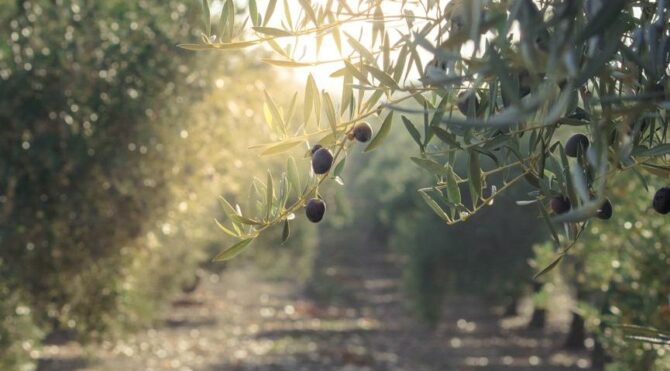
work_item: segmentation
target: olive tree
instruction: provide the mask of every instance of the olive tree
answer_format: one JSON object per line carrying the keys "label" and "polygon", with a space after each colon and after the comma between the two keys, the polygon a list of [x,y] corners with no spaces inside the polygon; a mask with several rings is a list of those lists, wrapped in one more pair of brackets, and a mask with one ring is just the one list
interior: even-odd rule
{"label": "olive tree", "polygon": [[[393,2],[371,1],[299,1],[299,7],[271,0],[262,5],[250,0],[244,23],[235,18],[235,1],[224,1],[220,14],[211,14],[208,0],[203,0],[205,27],[200,42],[179,45],[188,50],[229,50],[265,46],[275,54],[263,62],[284,68],[331,67],[332,76],[342,80],[341,92],[320,89],[314,76],[307,76],[304,93],[296,93],[288,107],[276,106],[272,92],[266,92],[264,115],[277,140],[253,147],[263,155],[286,154],[287,164],[278,181],[269,173],[266,182],[254,187],[256,203],[243,210],[233,203],[223,202],[229,220],[221,229],[240,240],[215,258],[224,261],[243,251],[261,233],[274,224],[284,224],[284,238],[294,215],[306,206],[309,219],[320,219],[328,197],[318,191],[324,182],[339,181],[351,146],[364,145],[367,152],[382,145],[397,116],[416,144],[417,152],[407,156],[417,165],[432,172],[434,181],[417,190],[426,203],[447,225],[465,221],[505,191],[524,182],[534,187],[518,205],[535,205],[552,233],[557,256],[547,268],[556,267],[594,217],[609,218],[613,210],[607,196],[613,191],[610,179],[620,173],[642,178],[650,174],[664,178],[670,175],[666,157],[670,150],[666,135],[670,67],[669,11],[667,1],[568,1],[494,0]],[[311,157],[311,168],[301,172],[291,152]],[[340,58],[320,60],[318,50],[326,47],[338,49]],[[456,171],[453,164],[458,157],[468,163],[466,171]],[[490,158],[492,166],[482,166],[482,158]],[[301,97],[302,111],[295,108]]]}

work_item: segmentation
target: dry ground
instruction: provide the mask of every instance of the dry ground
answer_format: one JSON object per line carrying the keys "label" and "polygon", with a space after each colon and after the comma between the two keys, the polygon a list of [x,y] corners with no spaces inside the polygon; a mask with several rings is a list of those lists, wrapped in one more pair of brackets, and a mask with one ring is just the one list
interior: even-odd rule
{"label": "dry ground", "polygon": [[323,247],[316,265],[333,289],[330,304],[310,300],[303,290],[287,282],[271,282],[263,279],[253,267],[238,267],[233,264],[221,274],[210,274],[195,292],[176,300],[162,324],[117,343],[105,343],[85,350],[75,343],[48,345],[40,355],[39,371],[86,370],[202,370],[409,370],[575,370],[589,368],[588,355],[569,353],[559,349],[566,318],[550,318],[550,326],[544,331],[528,331],[523,328],[528,316],[503,319],[480,300],[466,297],[450,298],[445,306],[444,318],[437,329],[430,329],[418,322],[407,310],[400,288],[400,274],[395,257],[385,249],[373,246],[359,247],[334,244]]}

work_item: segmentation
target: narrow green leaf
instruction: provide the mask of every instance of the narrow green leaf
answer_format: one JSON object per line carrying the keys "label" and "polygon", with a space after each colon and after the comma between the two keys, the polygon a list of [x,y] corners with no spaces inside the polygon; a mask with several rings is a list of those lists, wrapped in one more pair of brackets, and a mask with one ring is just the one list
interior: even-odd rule
{"label": "narrow green leaf", "polygon": [[375,59],[373,55],[368,49],[352,36],[345,32],[345,34],[347,37],[349,43],[352,47],[352,48],[356,50],[360,56],[371,62]]}
{"label": "narrow green leaf", "polygon": [[218,227],[224,231],[227,234],[233,237],[238,237],[240,236],[236,233],[227,228],[220,222],[216,219],[215,220],[215,221]]}
{"label": "narrow green leaf", "polygon": [[291,12],[291,8],[288,2],[288,0],[284,0],[283,2],[284,18],[290,29],[294,29],[293,22]]}
{"label": "narrow green leaf", "polygon": [[389,111],[380,128],[376,135],[367,146],[363,152],[368,152],[373,150],[377,148],[382,145],[385,139],[390,132],[392,124],[393,115],[393,111]]}
{"label": "narrow green leaf", "polygon": [[346,158],[345,158],[339,162],[336,166],[333,171],[333,177],[339,177],[341,174],[344,168],[346,162]]}
{"label": "narrow green leaf", "polygon": [[271,36],[282,37],[291,36],[294,34],[289,31],[283,30],[278,28],[270,27],[259,26],[257,27],[252,27],[252,29],[256,32]]}
{"label": "narrow green leaf", "polygon": [[648,149],[644,149],[639,151],[635,151],[633,154],[636,156],[647,157],[652,157],[666,155],[670,153],[670,144],[664,143],[666,144],[661,144],[652,148]]}
{"label": "narrow green leaf", "polygon": [[273,118],[273,122],[277,122],[285,133],[286,129],[286,128],[284,120],[277,106],[274,101],[271,97],[267,92],[268,91],[264,91],[264,93],[268,107]]}
{"label": "narrow green leaf", "polygon": [[281,60],[275,59],[261,58],[261,61],[268,64],[280,67],[286,67],[295,68],[308,67],[313,65],[313,63],[300,62],[292,60]]}
{"label": "narrow green leaf", "polygon": [[449,99],[449,94],[444,94],[444,95],[440,101],[440,102],[436,108],[432,118],[430,122],[430,126],[433,127],[439,126],[440,123],[445,112],[446,104],[448,103]]}
{"label": "narrow green leaf", "polygon": [[547,211],[542,203],[538,202],[537,204],[543,219],[549,230],[557,247],[560,247],[560,241],[559,236],[549,215]]}
{"label": "narrow green leaf", "polygon": [[268,5],[266,9],[265,14],[263,18],[263,26],[267,25],[268,22],[272,16],[274,12],[276,6],[277,0],[269,0]]}
{"label": "narrow green leaf", "polygon": [[215,49],[215,47],[211,45],[207,44],[196,44],[187,43],[183,44],[178,44],[177,47],[187,50],[195,51],[199,51],[210,50]]}
{"label": "narrow green leaf", "polygon": [[546,267],[539,272],[534,275],[534,279],[536,279],[540,277],[554,269],[562,260],[564,256],[565,255],[561,254],[551,263]]}
{"label": "narrow green leaf", "polygon": [[424,191],[419,191],[420,194],[426,203],[440,218],[449,223],[451,221],[449,217],[434,199]]}
{"label": "narrow green leaf", "polygon": [[224,42],[229,42],[232,35],[227,33],[228,27],[228,15],[227,13],[229,10],[228,4],[224,4],[222,8],[221,14],[219,19],[218,34],[219,41]]}
{"label": "narrow green leaf", "polygon": [[260,15],[258,11],[256,0],[249,0],[249,10],[250,16],[252,23],[253,26],[260,26]]}
{"label": "narrow green leaf", "polygon": [[303,143],[303,139],[287,139],[287,140],[277,143],[268,147],[261,152],[261,156],[267,156],[279,154],[286,152],[300,144]]}
{"label": "narrow green leaf", "polygon": [[305,11],[305,12],[308,17],[313,23],[315,27],[319,27],[319,23],[313,8],[312,8],[310,0],[299,0],[300,4]]}
{"label": "narrow green leaf", "polygon": [[222,196],[219,197],[219,198],[225,214],[230,218],[233,219],[233,216],[237,216],[238,214],[235,208]]}
{"label": "narrow green leaf", "polygon": [[378,90],[377,90],[373,93],[365,104],[365,108],[368,109],[376,104],[383,95],[384,91],[380,89]]}
{"label": "narrow green leaf", "polygon": [[432,127],[429,122],[428,118],[429,114],[428,105],[427,107],[428,102],[427,102],[425,103],[424,104],[424,134],[423,145],[424,147],[428,146],[428,145],[432,138],[434,134],[431,129]]}
{"label": "narrow green leaf", "polygon": [[392,67],[391,65],[390,52],[390,42],[389,37],[387,31],[384,35],[384,37],[382,47],[383,59],[382,57],[383,64],[382,66],[384,71],[390,71]]}
{"label": "narrow green leaf", "polygon": [[190,43],[182,44],[178,44],[177,46],[184,49],[191,50],[210,50],[214,49],[221,50],[227,50],[242,49],[259,44],[259,40],[251,40],[247,41],[243,41],[226,43],[220,43],[207,45],[203,44],[188,44]]}
{"label": "narrow green leaf", "polygon": [[313,107],[315,111],[317,126],[320,126],[321,116],[321,100],[318,88],[314,78],[311,73],[308,77],[308,84],[311,85],[310,91],[313,92]]}
{"label": "narrow green leaf", "polygon": [[297,165],[295,160],[291,155],[287,160],[287,175],[290,183],[292,187],[296,192],[299,196],[302,189],[301,186],[300,177]]}
{"label": "narrow green leaf", "polygon": [[343,115],[346,111],[347,107],[349,107],[352,101],[353,97],[353,90],[352,86],[353,82],[353,76],[350,74],[346,74],[343,79],[342,93],[341,100],[340,115]]}
{"label": "narrow green leaf", "polygon": [[337,121],[337,117],[335,111],[334,105],[330,96],[327,92],[323,92],[323,98],[325,106],[326,116],[333,132],[333,133],[336,132]]}
{"label": "narrow green leaf", "polygon": [[650,327],[645,327],[633,325],[621,325],[625,338],[631,340],[647,343],[653,344],[666,345],[666,346],[670,345],[670,332],[660,331],[654,328]]}
{"label": "narrow green leaf", "polygon": [[439,176],[448,174],[447,168],[433,160],[424,158],[414,157],[409,158],[416,164],[422,168],[435,175],[439,175]]}
{"label": "narrow green leaf", "polygon": [[290,228],[289,221],[287,218],[284,222],[282,234],[282,243],[285,243],[288,239],[290,236]]}
{"label": "narrow green leaf", "polygon": [[469,151],[468,168],[468,172],[470,192],[473,208],[476,208],[480,198],[482,185],[481,180],[481,169],[478,152],[471,150]]}
{"label": "narrow green leaf", "polygon": [[270,220],[270,217],[274,200],[273,179],[271,174],[269,170],[267,173],[266,196],[266,219]]}
{"label": "narrow green leaf", "polygon": [[399,86],[391,76],[385,72],[375,67],[370,65],[366,65],[366,67],[373,76],[381,83],[385,86],[395,90],[399,89]]}
{"label": "narrow green leaf", "polygon": [[249,225],[260,226],[265,224],[261,222],[256,220],[245,217],[238,214],[235,214],[232,219],[236,221],[237,223]]}
{"label": "narrow green leaf", "polygon": [[461,148],[460,144],[457,141],[455,136],[444,129],[438,126],[433,126],[432,129],[433,133],[441,140],[446,143],[455,148]]}
{"label": "narrow green leaf", "polygon": [[421,135],[412,123],[407,117],[403,116],[401,116],[404,125],[409,133],[413,139],[419,146],[422,152],[424,151],[423,144],[421,140]]}
{"label": "narrow green leaf", "polygon": [[303,119],[306,123],[310,119],[313,108],[314,96],[317,93],[313,89],[312,84],[310,84],[310,80],[314,80],[310,72],[305,88],[303,107]]}
{"label": "narrow green leaf", "polygon": [[209,2],[208,0],[202,0],[203,16],[204,25],[206,33],[209,37],[211,34],[211,15],[210,11]]}
{"label": "narrow green leaf", "polygon": [[249,238],[240,241],[228,248],[221,252],[212,259],[212,261],[217,262],[226,261],[231,259],[238,255],[246,249],[251,243],[255,239]]}
{"label": "narrow green leaf", "polygon": [[226,12],[228,17],[226,34],[229,39],[228,41],[232,40],[232,39],[234,35],[235,17],[236,12],[235,9],[235,5],[234,0],[227,0],[225,6],[227,10]]}
{"label": "narrow green leaf", "polygon": [[295,111],[295,107],[298,94],[297,92],[294,92],[294,94],[289,105],[289,107],[285,117],[286,125],[287,125],[287,129],[290,127],[293,116]]}
{"label": "narrow green leaf", "polygon": [[402,77],[405,65],[407,58],[408,49],[407,45],[404,45],[401,49],[396,60],[396,65],[394,66],[393,73],[393,77],[394,81],[399,81]]}
{"label": "narrow green leaf", "polygon": [[226,0],[222,8],[221,14],[219,19],[218,30],[218,35],[220,43],[227,43],[231,41],[233,37],[234,27],[235,9],[233,0]]}
{"label": "narrow green leaf", "polygon": [[452,203],[457,205],[462,203],[461,193],[456,174],[451,166],[447,166],[447,199]]}
{"label": "narrow green leaf", "polygon": [[344,59],[345,68],[355,77],[362,83],[369,84],[368,80],[365,74],[358,69],[348,61]]}

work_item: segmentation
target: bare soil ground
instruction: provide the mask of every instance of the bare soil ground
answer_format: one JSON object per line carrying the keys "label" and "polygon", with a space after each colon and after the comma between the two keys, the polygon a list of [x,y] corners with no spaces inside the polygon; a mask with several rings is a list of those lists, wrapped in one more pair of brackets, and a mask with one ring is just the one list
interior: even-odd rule
{"label": "bare soil ground", "polygon": [[332,243],[322,248],[316,267],[327,282],[320,283],[322,297],[325,291],[329,300],[315,300],[302,289],[289,282],[272,282],[264,279],[254,267],[232,267],[221,274],[209,274],[196,291],[176,300],[162,323],[122,341],[84,348],[73,342],[49,345],[40,354],[39,371],[90,370],[203,370],[409,370],[576,370],[589,368],[588,354],[567,352],[560,349],[566,325],[564,317],[550,317],[548,328],[540,331],[527,331],[524,326],[528,319],[527,310],[521,317],[503,318],[477,298],[454,297],[447,300],[443,320],[436,329],[429,329],[408,312],[401,290],[397,258],[385,248]]}

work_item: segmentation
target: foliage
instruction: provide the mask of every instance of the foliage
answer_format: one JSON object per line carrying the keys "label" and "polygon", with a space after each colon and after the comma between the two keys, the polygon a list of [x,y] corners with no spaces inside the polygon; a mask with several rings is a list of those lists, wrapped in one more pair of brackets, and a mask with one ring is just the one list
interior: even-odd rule
{"label": "foliage", "polygon": [[[623,175],[614,180],[617,192],[611,195],[616,212],[612,220],[605,222],[592,222],[572,251],[573,259],[563,266],[562,273],[581,293],[581,302],[578,309],[585,315],[588,327],[597,334],[605,349],[614,358],[611,369],[642,370],[661,370],[670,369],[667,348],[660,346],[668,341],[660,336],[652,336],[644,332],[636,339],[660,344],[654,345],[627,339],[621,325],[650,326],[662,331],[670,331],[670,293],[669,289],[670,275],[667,269],[670,252],[664,242],[669,238],[665,222],[649,207],[648,198],[649,193],[640,179],[630,178]],[[659,187],[661,182],[650,181],[648,185]],[[639,329],[633,333],[640,333]]]}
{"label": "foliage", "polygon": [[[156,191],[164,187],[168,167],[161,160],[167,150],[158,129],[168,120],[179,120],[178,105],[162,105],[171,95],[184,104],[194,96],[184,91],[189,74],[194,84],[205,84],[197,69],[189,70],[187,63],[199,63],[188,54],[171,50],[171,39],[190,35],[189,27],[169,22],[172,16],[186,16],[197,14],[180,3],[127,5],[119,0],[82,6],[78,1],[59,2],[13,2],[1,23],[9,38],[2,41],[0,65],[3,83],[0,88],[0,118],[2,122],[3,216],[2,230],[4,270],[28,293],[38,319],[77,328],[92,336],[117,320],[104,314],[118,309],[127,286],[122,269],[133,260],[132,253],[141,246],[133,244],[147,232],[145,221],[153,220],[152,210],[162,212],[170,194]],[[100,308],[89,305],[92,297]]]}
{"label": "foliage", "polygon": [[[236,28],[222,16],[218,27],[225,31],[225,38],[205,33],[202,44],[182,44],[185,49],[231,50],[265,43],[277,54],[264,62],[284,68],[335,64],[332,75],[343,79],[342,102],[339,106],[328,92],[320,93],[314,79],[308,77],[304,97],[303,119],[293,119],[293,105],[283,111],[266,92],[268,124],[276,131],[277,141],[259,147],[263,153],[278,154],[309,140],[333,149],[337,161],[345,157],[352,144],[345,138],[355,124],[377,114],[387,117],[392,111],[403,116],[403,124],[418,146],[420,155],[414,160],[435,175],[435,184],[420,190],[423,198],[433,211],[449,225],[467,219],[508,188],[525,181],[534,187],[529,200],[542,204],[555,195],[569,196],[573,209],[550,220],[555,223],[570,223],[564,236],[554,235],[562,249],[568,248],[585,222],[595,215],[610,192],[610,178],[619,172],[647,170],[667,176],[664,160],[668,148],[665,137],[668,81],[668,14],[665,3],[617,1],[606,6],[600,1],[552,1],[537,3],[527,0],[509,1],[479,1],[429,2],[414,6],[404,2],[389,15],[380,2],[327,2],[319,4],[301,0],[302,10],[295,21],[288,10],[281,22],[272,21],[277,1],[270,1],[264,14],[257,14],[257,7],[249,7],[251,29]],[[234,234],[241,239],[254,238],[269,225],[282,223],[316,193],[320,184],[336,177],[330,174],[310,178],[306,187],[289,189],[298,197],[292,204],[281,198],[268,197],[268,205],[241,216],[228,209],[231,222],[241,230]],[[307,35],[316,35],[317,49],[328,39],[343,53],[341,59],[329,61],[299,57],[296,53],[308,40]],[[569,131],[587,132],[592,140],[587,151],[578,152],[576,160],[568,159],[561,141]],[[360,28],[371,27],[371,39],[357,38],[344,31],[345,25],[373,19]],[[469,158],[466,172],[455,173],[452,164],[457,153]],[[481,191],[490,184],[493,173],[502,175],[495,194],[484,196]],[[435,56],[426,66],[421,61],[421,49]],[[484,157],[492,158],[494,166],[481,166]],[[471,194],[468,200],[459,195],[466,187]],[[391,25],[399,37],[392,37],[388,31]],[[384,139],[374,138],[374,148]],[[453,111],[461,103],[462,114]],[[385,134],[388,128],[383,126],[378,131]],[[424,86],[414,83],[417,76]]]}
{"label": "foliage", "polygon": [[30,352],[36,349],[42,334],[33,321],[33,314],[25,299],[21,297],[20,293],[13,291],[6,285],[7,279],[3,278],[0,282],[0,368],[4,370],[28,370],[32,369],[32,360],[30,356]]}
{"label": "foliage", "polygon": [[[521,296],[527,288],[532,275],[526,262],[531,255],[531,245],[546,236],[546,230],[537,218],[536,208],[514,208],[514,197],[521,195],[516,190],[511,194],[499,198],[491,207],[474,217],[473,222],[449,226],[423,209],[424,202],[418,193],[411,191],[430,179],[430,173],[412,161],[403,161],[404,153],[391,150],[411,145],[413,139],[396,130],[390,134],[385,146],[370,154],[352,152],[349,158],[351,162],[344,176],[348,180],[346,197],[356,208],[357,212],[351,217],[351,225],[343,228],[342,233],[353,235],[368,230],[372,239],[382,244],[390,243],[404,258],[403,272],[406,291],[412,299],[412,305],[421,317],[431,322],[438,321],[441,310],[442,296],[452,294],[480,295],[496,303],[513,300]],[[526,233],[509,234],[519,225],[523,225]],[[458,169],[464,169],[466,161],[456,161],[453,165]],[[393,125],[402,124],[396,121]]]}
{"label": "foliage", "polygon": [[[220,249],[221,240],[214,219],[220,211],[215,198],[222,192],[239,192],[242,178],[258,172],[254,155],[232,157],[265,135],[260,119],[250,113],[263,108],[254,97],[268,87],[282,83],[244,55],[200,56],[175,48],[174,41],[195,35],[190,25],[200,18],[199,5],[180,1],[146,1],[135,3],[120,1],[5,1],[0,1],[0,33],[10,36],[0,40],[0,171],[0,304],[0,358],[13,366],[0,365],[1,369],[14,369],[19,362],[30,364],[29,352],[37,347],[42,334],[59,329],[73,330],[82,340],[97,339],[152,322],[184,283],[192,281],[199,264]],[[220,77],[222,71],[236,74],[235,79]]]}

